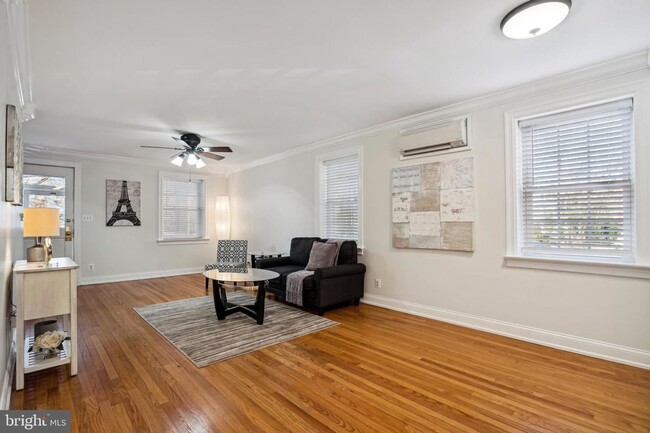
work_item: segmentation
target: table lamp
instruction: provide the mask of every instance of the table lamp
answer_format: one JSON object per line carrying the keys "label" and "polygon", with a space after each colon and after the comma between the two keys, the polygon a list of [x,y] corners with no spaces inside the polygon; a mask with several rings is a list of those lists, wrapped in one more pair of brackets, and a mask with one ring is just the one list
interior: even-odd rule
{"label": "table lamp", "polygon": [[45,262],[47,257],[46,247],[42,243],[42,237],[59,236],[59,210],[55,208],[24,208],[24,228],[23,237],[35,237],[35,244],[27,249],[27,262]]}

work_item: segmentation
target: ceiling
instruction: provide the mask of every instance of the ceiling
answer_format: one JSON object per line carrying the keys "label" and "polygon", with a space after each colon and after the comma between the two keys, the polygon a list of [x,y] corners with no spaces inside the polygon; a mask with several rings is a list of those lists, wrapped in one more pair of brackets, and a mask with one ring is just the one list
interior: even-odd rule
{"label": "ceiling", "polygon": [[174,131],[190,131],[229,144],[235,152],[219,163],[226,170],[283,151],[509,87],[648,49],[650,44],[650,0],[574,0],[568,20],[547,34],[531,40],[508,40],[499,31],[500,20],[520,0],[389,0],[287,0],[250,2],[219,0],[172,1],[168,0],[31,0],[29,13],[34,97],[37,118],[23,125],[26,144],[115,156],[167,160],[174,152],[143,148],[139,145],[173,146]]}

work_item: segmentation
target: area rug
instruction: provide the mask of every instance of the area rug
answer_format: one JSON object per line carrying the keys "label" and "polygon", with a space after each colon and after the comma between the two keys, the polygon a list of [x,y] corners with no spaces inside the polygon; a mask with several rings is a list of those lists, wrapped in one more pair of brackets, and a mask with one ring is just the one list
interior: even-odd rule
{"label": "area rug", "polygon": [[[212,295],[139,307],[133,309],[198,367],[202,367],[237,356],[337,325],[337,322],[298,309],[284,304],[267,299],[263,325],[257,325],[256,321],[241,313],[234,313],[221,322],[217,320]],[[254,298],[243,292],[228,293],[228,301],[239,304],[254,303]]]}

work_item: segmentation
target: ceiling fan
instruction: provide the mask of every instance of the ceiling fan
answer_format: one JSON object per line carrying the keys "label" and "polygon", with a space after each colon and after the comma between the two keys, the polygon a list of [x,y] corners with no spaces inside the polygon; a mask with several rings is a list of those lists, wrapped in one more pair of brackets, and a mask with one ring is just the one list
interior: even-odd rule
{"label": "ceiling fan", "polygon": [[229,146],[209,146],[205,147],[199,146],[201,142],[201,138],[198,134],[190,133],[185,133],[178,137],[171,137],[183,147],[172,147],[152,146],[142,145],[141,147],[146,148],[167,149],[181,151],[172,157],[171,163],[180,167],[186,159],[189,165],[198,168],[203,168],[206,164],[200,157],[204,157],[219,161],[226,157],[209,152],[213,152],[228,153],[233,151]]}

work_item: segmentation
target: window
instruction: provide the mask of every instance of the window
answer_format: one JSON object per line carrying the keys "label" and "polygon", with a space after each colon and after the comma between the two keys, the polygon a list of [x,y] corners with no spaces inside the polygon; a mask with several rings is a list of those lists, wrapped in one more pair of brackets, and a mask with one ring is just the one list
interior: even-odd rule
{"label": "window", "polygon": [[633,150],[633,100],[627,99],[518,121],[516,150],[517,168],[516,177],[517,249],[519,256],[608,262],[635,262]]}
{"label": "window", "polygon": [[354,154],[318,160],[319,192],[319,218],[320,236],[327,238],[356,240],[360,245],[361,241],[360,218],[360,158],[358,152]]}
{"label": "window", "polygon": [[65,226],[65,186],[66,181],[65,177],[35,175],[25,174],[23,177],[23,187],[24,207],[40,207],[55,208],[59,209],[59,225],[62,230]]}
{"label": "window", "polygon": [[180,177],[176,175],[161,175],[160,182],[160,241],[205,240],[206,214],[205,210],[206,196],[205,178],[193,177],[190,181],[185,177]]}

